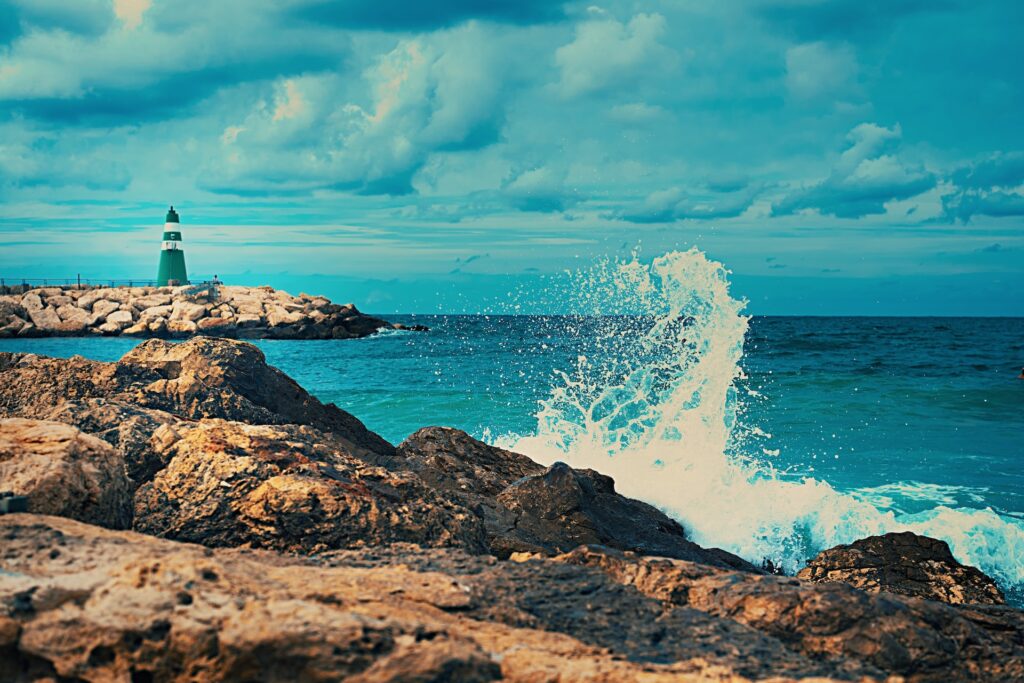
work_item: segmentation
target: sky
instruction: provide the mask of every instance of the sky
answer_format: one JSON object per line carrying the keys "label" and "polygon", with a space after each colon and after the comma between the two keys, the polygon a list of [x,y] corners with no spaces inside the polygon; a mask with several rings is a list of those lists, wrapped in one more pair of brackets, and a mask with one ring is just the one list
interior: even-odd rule
{"label": "sky", "polygon": [[1024,315],[1024,40],[1024,4],[1016,0],[688,0],[559,2],[546,0],[0,0],[0,278],[155,278],[163,218],[169,203],[178,208],[191,275],[328,295],[373,312],[560,312],[557,283],[567,270],[640,251],[642,259],[695,245],[732,270],[733,287],[755,314],[874,315]]}

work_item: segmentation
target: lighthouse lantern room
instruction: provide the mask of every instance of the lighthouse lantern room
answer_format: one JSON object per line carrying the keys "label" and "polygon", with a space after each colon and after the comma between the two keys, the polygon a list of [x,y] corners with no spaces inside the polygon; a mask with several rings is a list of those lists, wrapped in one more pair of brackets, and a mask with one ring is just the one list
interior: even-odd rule
{"label": "lighthouse lantern room", "polygon": [[181,237],[179,216],[172,205],[167,212],[162,239],[161,252],[157,280],[157,286],[169,286],[188,284],[184,253],[181,244]]}

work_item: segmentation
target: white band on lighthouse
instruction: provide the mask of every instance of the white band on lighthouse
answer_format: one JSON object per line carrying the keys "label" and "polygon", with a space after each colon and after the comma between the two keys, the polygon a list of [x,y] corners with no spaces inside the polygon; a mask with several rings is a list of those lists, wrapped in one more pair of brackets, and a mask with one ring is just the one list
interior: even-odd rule
{"label": "white band on lighthouse", "polygon": [[176,241],[163,241],[161,248],[163,250],[176,250],[180,249],[180,242]]}

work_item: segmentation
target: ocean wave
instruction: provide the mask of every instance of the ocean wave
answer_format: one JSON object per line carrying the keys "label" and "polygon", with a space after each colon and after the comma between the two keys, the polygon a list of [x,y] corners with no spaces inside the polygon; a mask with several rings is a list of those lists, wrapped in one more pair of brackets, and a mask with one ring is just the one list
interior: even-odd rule
{"label": "ocean wave", "polygon": [[[965,507],[959,502],[977,502],[969,491],[919,482],[901,482],[850,492],[839,492],[827,482],[807,476],[797,480],[776,471],[762,446],[744,437],[757,431],[757,425],[743,425],[743,401],[757,398],[737,391],[749,318],[744,314],[745,302],[731,297],[727,270],[696,249],[667,253],[646,264],[637,258],[600,263],[575,275],[573,304],[581,316],[602,316],[601,343],[556,375],[549,396],[540,402],[534,433],[496,438],[496,444],[523,452],[542,462],[563,461],[577,467],[592,467],[613,476],[620,492],[654,504],[682,522],[695,542],[725,548],[759,564],[765,558],[793,573],[820,550],[870,535],[907,530],[945,540],[959,561],[979,567],[998,581],[1011,597],[1021,595],[1024,584],[1024,526],[1019,520],[986,508]],[[929,509],[908,514],[899,509],[898,499],[935,504]]]}

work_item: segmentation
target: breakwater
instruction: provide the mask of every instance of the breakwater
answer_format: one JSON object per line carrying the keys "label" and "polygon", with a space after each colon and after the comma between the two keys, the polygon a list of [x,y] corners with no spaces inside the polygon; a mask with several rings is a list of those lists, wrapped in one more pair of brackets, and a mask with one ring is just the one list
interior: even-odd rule
{"label": "breakwater", "polygon": [[383,329],[426,329],[418,326],[412,328],[361,313],[353,304],[337,304],[324,297],[302,293],[296,296],[268,286],[251,287],[208,284],[199,286],[161,287],[46,287],[0,296],[0,337],[111,336],[186,338],[198,335],[250,339],[344,339],[365,337]]}

